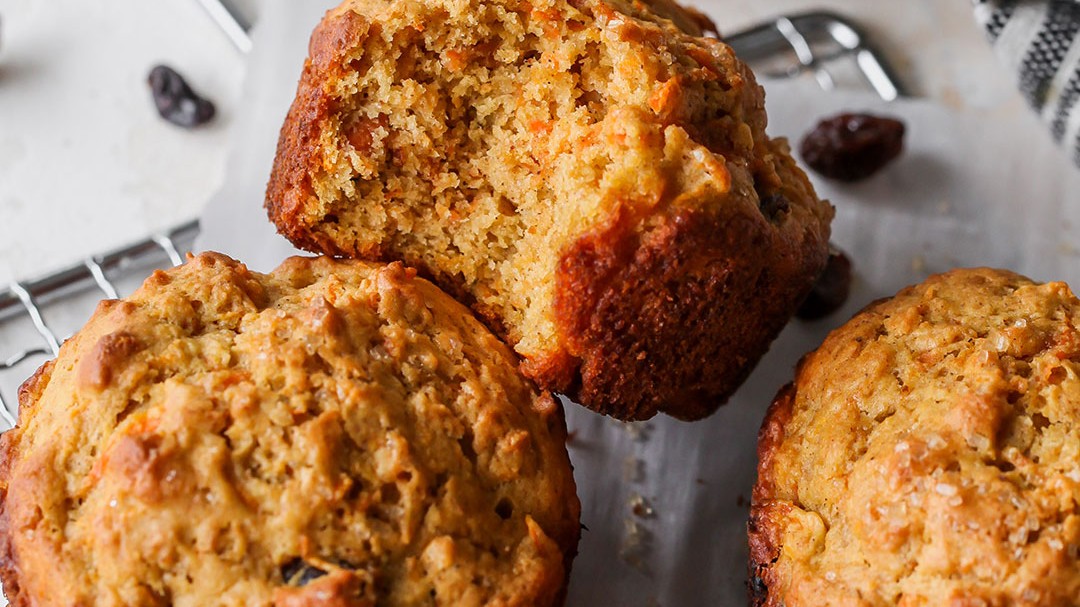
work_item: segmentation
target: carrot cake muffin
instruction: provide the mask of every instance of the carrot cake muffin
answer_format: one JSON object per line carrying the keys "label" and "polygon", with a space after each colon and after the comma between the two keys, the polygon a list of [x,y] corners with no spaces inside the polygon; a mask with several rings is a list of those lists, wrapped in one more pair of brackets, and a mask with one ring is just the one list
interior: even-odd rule
{"label": "carrot cake muffin", "polygon": [[1039,284],[1010,272],[986,269],[952,271],[900,292],[895,298],[871,306],[835,332],[801,363],[794,383],[782,391],[770,409],[759,438],[759,468],[749,523],[751,594],[754,606],[1046,606],[1077,605],[1080,589],[1080,300],[1061,282]]}
{"label": "carrot cake muffin", "polygon": [[707,416],[737,388],[796,308],[825,264],[832,207],[818,198],[783,140],[767,137],[763,93],[750,71],[721,40],[699,36],[710,24],[668,0],[348,0],[328,14],[314,32],[297,95],[282,130],[266,200],[267,211],[281,233],[299,247],[336,256],[406,261],[476,310],[523,358],[522,371],[546,389],[561,391],[593,409],[623,419],[645,419],[661,411],[687,420]]}
{"label": "carrot cake muffin", "polygon": [[102,302],[89,323],[20,390],[20,425],[0,438],[0,578],[12,606],[256,606],[555,605],[561,603],[579,532],[579,507],[565,445],[566,432],[559,404],[518,375],[514,355],[457,302],[400,265],[294,257],[266,276],[220,254],[202,254],[175,270],[156,272],[131,298]]}

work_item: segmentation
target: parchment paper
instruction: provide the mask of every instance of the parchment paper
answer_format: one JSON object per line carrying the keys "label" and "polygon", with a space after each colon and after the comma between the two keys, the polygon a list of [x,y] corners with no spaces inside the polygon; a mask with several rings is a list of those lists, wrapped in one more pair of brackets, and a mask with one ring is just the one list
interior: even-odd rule
{"label": "parchment paper", "polygon": [[[907,152],[895,165],[871,180],[855,186],[839,186],[814,178],[820,193],[838,207],[832,239],[850,254],[857,274],[853,294],[844,309],[819,323],[792,322],[732,401],[705,422],[685,423],[662,417],[639,424],[622,424],[567,403],[568,423],[573,436],[570,446],[586,526],[572,575],[569,606],[616,605],[712,606],[745,604],[745,523],[754,475],[756,433],[765,409],[778,388],[791,379],[795,361],[865,304],[936,272],[959,266],[987,265],[1010,268],[1042,280],[1065,280],[1080,286],[1080,178],[1033,117],[1021,112],[1006,122],[975,113],[958,114],[927,102],[906,99],[887,105],[866,94],[823,92],[806,83],[766,82],[771,134],[800,138],[820,117],[848,109],[873,110],[903,117],[909,127]],[[224,251],[265,272],[295,251],[269,225],[261,206],[280,124],[291,100],[306,51],[307,36],[329,3],[269,0],[257,28],[245,96],[246,113],[239,122],[226,186],[205,212],[200,248]]]}

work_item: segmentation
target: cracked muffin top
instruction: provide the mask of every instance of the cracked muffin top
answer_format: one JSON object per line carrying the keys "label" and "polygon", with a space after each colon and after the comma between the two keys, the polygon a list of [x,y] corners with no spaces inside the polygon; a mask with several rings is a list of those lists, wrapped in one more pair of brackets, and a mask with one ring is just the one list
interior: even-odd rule
{"label": "cracked muffin top", "polygon": [[712,412],[735,390],[794,311],[826,263],[832,206],[818,199],[804,173],[794,164],[785,141],[767,137],[764,93],[749,70],[721,40],[699,36],[709,23],[670,0],[347,0],[327,14],[312,35],[309,56],[281,134],[266,197],[267,211],[280,232],[299,247],[325,254],[408,263],[471,307],[522,356],[522,371],[544,388],[562,392],[596,411],[622,419],[646,419],[660,412],[695,420]]}
{"label": "cracked muffin top", "polygon": [[403,266],[294,257],[270,274],[261,275],[220,254],[204,254],[173,270],[155,272],[131,298],[103,302],[90,320],[20,391],[20,424],[0,439],[0,578],[13,606],[198,606],[551,605],[560,603],[577,541],[579,507],[565,445],[566,432],[560,406],[517,374],[514,356],[463,307]]}
{"label": "cracked muffin top", "polygon": [[800,364],[795,383],[783,389],[771,407],[759,437],[759,475],[749,522],[753,605],[796,607],[815,605],[876,606],[1054,606],[1075,604],[1080,588],[1080,302],[1063,282],[1039,284],[1011,272],[970,268],[936,276],[864,311],[838,330]]}

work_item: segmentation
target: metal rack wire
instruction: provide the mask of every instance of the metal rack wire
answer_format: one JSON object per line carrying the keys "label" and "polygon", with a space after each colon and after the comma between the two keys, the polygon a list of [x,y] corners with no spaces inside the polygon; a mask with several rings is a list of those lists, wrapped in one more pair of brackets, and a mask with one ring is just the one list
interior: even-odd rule
{"label": "metal rack wire", "polygon": [[[166,232],[152,235],[146,239],[112,251],[88,257],[73,265],[35,280],[12,283],[0,292],[0,325],[20,321],[28,321],[36,334],[36,343],[15,346],[13,352],[0,352],[0,375],[7,379],[19,372],[18,382],[26,376],[26,365],[43,357],[55,357],[67,336],[45,319],[50,306],[75,306],[81,303],[84,310],[103,298],[116,299],[126,290],[119,283],[145,277],[154,269],[182,264],[185,252],[189,252],[199,231],[198,221],[190,221]],[[0,420],[5,425],[1,430],[14,426],[14,403],[10,395],[13,391],[0,384]],[[3,343],[5,351],[11,344]]]}
{"label": "metal rack wire", "polygon": [[869,42],[861,29],[852,22],[834,13],[822,11],[817,11],[781,17],[724,38],[741,59],[749,64],[759,76],[774,78],[796,78],[811,75],[824,90],[843,88],[869,89],[885,100],[890,101],[904,94],[901,84],[880,52]]}
{"label": "metal rack wire", "polygon": [[[15,387],[40,363],[56,355],[67,334],[59,328],[62,323],[50,320],[50,309],[68,309],[68,326],[62,327],[71,333],[85,321],[93,307],[102,298],[116,298],[126,294],[126,289],[141,282],[154,269],[182,263],[184,253],[189,252],[199,231],[199,221],[194,220],[130,245],[82,260],[68,267],[34,280],[22,281],[0,288],[0,337],[20,332],[4,330],[17,323],[28,324],[17,337],[0,339],[0,432],[15,425]],[[883,99],[891,100],[902,94],[902,89],[884,60],[855,25],[833,13],[816,12],[782,17],[724,38],[759,75],[776,78],[813,77],[822,88],[857,87],[875,92]],[[199,0],[209,14],[242,53],[251,47],[246,27],[230,4],[221,0]],[[69,312],[79,306],[80,312]]]}

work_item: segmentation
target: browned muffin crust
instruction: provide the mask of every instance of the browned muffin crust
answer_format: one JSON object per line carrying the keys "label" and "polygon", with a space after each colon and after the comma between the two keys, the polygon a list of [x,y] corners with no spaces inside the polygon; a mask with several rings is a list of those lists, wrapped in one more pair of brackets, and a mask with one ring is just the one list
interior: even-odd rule
{"label": "browned muffin crust", "polygon": [[[0,436],[0,578],[5,596],[12,607],[34,607],[28,596],[21,592],[19,581],[19,572],[16,562],[12,536],[4,531],[11,528],[8,510],[5,506],[8,498],[6,480],[11,477],[11,469],[17,454],[16,430],[12,430]],[[18,393],[20,415],[29,415],[28,411],[38,399],[51,374],[55,361],[47,361],[29,378],[20,386]]]}
{"label": "browned muffin crust", "polygon": [[[561,260],[554,309],[564,328],[567,350],[580,360],[581,385],[559,383],[558,377],[532,373],[542,383],[569,392],[602,413],[628,419],[650,418],[661,403],[675,403],[663,411],[689,421],[707,416],[723,402],[716,394],[732,394],[770,345],[762,336],[778,334],[792,313],[792,302],[802,301],[808,287],[802,277],[819,269],[817,255],[802,256],[781,240],[760,216],[711,217],[684,211],[655,228],[644,241],[629,231],[618,233],[618,227],[594,239],[585,237]],[[727,230],[759,235],[760,248],[748,249],[731,242],[717,242],[716,234]],[[678,332],[694,338],[677,342],[667,325],[678,323]],[[559,372],[572,373],[572,367],[564,366]],[[797,262],[785,265],[785,256]]]}
{"label": "browned muffin crust", "polygon": [[299,247],[334,255],[407,262],[476,310],[523,357],[522,370],[545,388],[566,392],[584,405],[622,419],[644,419],[663,411],[686,420],[704,417],[723,403],[756,363],[825,265],[832,208],[817,198],[783,141],[766,137],[762,89],[724,43],[698,36],[708,24],[672,3],[607,0],[389,1],[349,0],[328,14],[312,36],[310,53],[281,136],[266,198],[267,211],[281,233]]}
{"label": "browned muffin crust", "polygon": [[1011,272],[974,268],[938,275],[868,308],[832,334],[798,366],[795,382],[782,390],[769,409],[759,435],[759,465],[749,524],[749,594],[754,607],[971,605],[1043,607],[1074,605],[1080,590],[1080,302],[1063,282],[1039,284]]}
{"label": "browned muffin crust", "polygon": [[102,302],[89,323],[20,390],[20,423],[0,438],[0,580],[13,607],[213,605],[274,607],[408,605],[561,605],[579,532],[579,507],[565,445],[566,431],[559,404],[518,375],[514,354],[455,301],[401,265],[293,257],[269,275],[258,274],[226,257],[208,252],[169,272],[156,272],[130,299]]}

